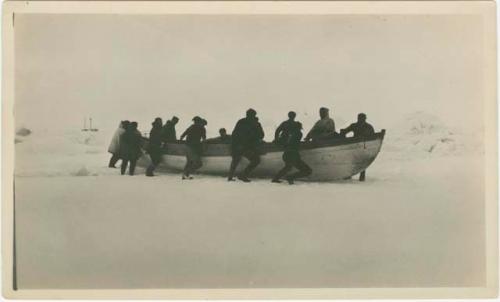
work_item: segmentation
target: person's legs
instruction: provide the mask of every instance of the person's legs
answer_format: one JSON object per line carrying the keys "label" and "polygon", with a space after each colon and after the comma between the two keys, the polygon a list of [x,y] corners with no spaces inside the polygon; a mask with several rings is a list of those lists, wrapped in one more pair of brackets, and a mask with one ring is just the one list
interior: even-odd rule
{"label": "person's legs", "polygon": [[287,181],[292,185],[295,179],[309,176],[312,172],[312,169],[305,162],[301,160],[300,156],[299,156],[294,160],[293,165],[298,171],[292,174],[287,177]]}
{"label": "person's legs", "polygon": [[192,160],[191,171],[190,171],[191,173],[201,168],[203,164],[202,163],[201,156],[197,153],[195,152],[193,155]]}
{"label": "person's legs", "polygon": [[126,171],[128,163],[128,159],[122,159],[121,168],[121,175],[124,175]]}
{"label": "person's legs", "polygon": [[285,163],[285,165],[276,175],[272,180],[272,182],[280,182],[280,179],[288,173],[293,167],[293,166],[287,163]]}
{"label": "person's legs", "polygon": [[184,167],[183,173],[183,177],[186,176],[184,177],[189,177],[191,164],[191,160],[189,156],[190,155],[186,155],[186,163]]}
{"label": "person's legs", "polygon": [[359,179],[359,181],[365,181],[366,173],[366,171],[362,171],[360,174]]}
{"label": "person's legs", "polygon": [[150,153],[151,163],[148,167],[146,171],[146,175],[149,176],[154,176],[154,171],[161,161],[161,153],[156,151],[151,151]]}
{"label": "person's legs", "polygon": [[250,162],[243,172],[240,176],[239,178],[245,181],[249,181],[248,179],[248,175],[257,167],[260,162],[260,156],[256,150],[247,150],[244,155]]}
{"label": "person's legs", "polygon": [[116,168],[115,166],[119,159],[120,159],[120,155],[119,157],[118,153],[113,153],[108,165],[109,168]]}
{"label": "person's legs", "polygon": [[186,164],[184,168],[183,176],[183,180],[185,178],[190,178],[190,174],[195,170],[194,168],[196,164],[196,153],[193,147],[191,146],[186,146]]}
{"label": "person's legs", "polygon": [[137,161],[137,159],[131,159],[130,162],[129,175],[134,175],[136,165]]}
{"label": "person's legs", "polygon": [[232,155],[232,159],[231,163],[228,177],[228,181],[232,181],[235,173],[235,171],[241,159],[241,154],[237,153],[233,153]]}

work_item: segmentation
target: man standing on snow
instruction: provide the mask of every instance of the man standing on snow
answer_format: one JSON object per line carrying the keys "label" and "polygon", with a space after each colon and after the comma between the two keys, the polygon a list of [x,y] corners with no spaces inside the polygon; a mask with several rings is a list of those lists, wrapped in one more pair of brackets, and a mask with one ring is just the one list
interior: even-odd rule
{"label": "man standing on snow", "polygon": [[134,175],[137,160],[142,154],[141,148],[142,142],[142,137],[138,129],[138,122],[131,122],[124,133],[121,135],[120,148],[120,155],[122,159],[121,170],[121,174],[124,175],[126,171],[128,163],[130,162],[129,175]]}
{"label": "man standing on snow", "polygon": [[115,166],[117,162],[120,158],[120,140],[121,136],[126,130],[130,123],[128,120],[124,120],[126,121],[121,121],[119,127],[115,132],[108,148],[108,152],[112,154],[112,156],[109,162],[108,167],[111,168],[116,168],[116,166]]}

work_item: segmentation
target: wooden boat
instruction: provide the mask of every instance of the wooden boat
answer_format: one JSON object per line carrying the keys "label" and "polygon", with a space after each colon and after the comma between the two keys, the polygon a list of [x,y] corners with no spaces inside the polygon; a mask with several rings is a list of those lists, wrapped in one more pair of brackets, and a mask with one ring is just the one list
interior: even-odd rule
{"label": "wooden boat", "polygon": [[[380,151],[385,133],[385,129],[369,137],[357,138],[336,138],[315,142],[301,142],[300,152],[302,159],[312,168],[313,172],[308,178],[309,180],[320,181],[338,180],[353,176],[365,170],[373,162]],[[201,174],[227,175],[231,160],[230,144],[220,144],[204,143],[203,147],[202,166],[197,172]],[[282,160],[283,148],[275,143],[264,143],[260,146],[261,162],[257,168],[253,171],[251,176],[260,177],[273,177],[284,165]],[[184,142],[166,144],[159,169],[175,172],[182,171],[186,162]],[[139,165],[144,166],[150,164],[149,155],[145,155],[139,160]],[[249,163],[244,157],[237,168],[238,173]]]}

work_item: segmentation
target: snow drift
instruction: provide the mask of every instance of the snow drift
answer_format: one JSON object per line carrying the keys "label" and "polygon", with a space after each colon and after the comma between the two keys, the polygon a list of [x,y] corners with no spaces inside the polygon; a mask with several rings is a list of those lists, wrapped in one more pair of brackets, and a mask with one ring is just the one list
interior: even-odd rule
{"label": "snow drift", "polygon": [[483,141],[481,135],[476,133],[472,130],[466,130],[448,126],[437,116],[420,111],[406,115],[398,122],[388,129],[382,152],[392,157],[408,159],[414,157],[439,156],[455,156],[473,154],[481,154],[483,149]]}

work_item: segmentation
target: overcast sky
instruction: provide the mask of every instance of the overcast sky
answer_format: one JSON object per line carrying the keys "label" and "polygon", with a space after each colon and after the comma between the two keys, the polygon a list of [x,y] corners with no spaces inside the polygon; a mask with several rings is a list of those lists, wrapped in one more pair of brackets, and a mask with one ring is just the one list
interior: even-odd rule
{"label": "overcast sky", "polygon": [[176,114],[182,119],[181,130],[195,114],[208,118],[209,134],[224,126],[230,129],[248,107],[255,108],[264,124],[270,126],[284,119],[288,110],[295,110],[307,129],[315,118],[320,105],[330,107],[336,117],[345,121],[353,120],[358,112],[365,112],[376,128],[386,128],[410,112],[421,110],[438,115],[447,123],[476,126],[482,121],[482,54],[481,20],[473,16],[333,16],[211,16],[189,15],[181,16],[143,15],[16,15],[15,33],[16,53],[16,73],[15,108],[16,124],[34,128],[80,128],[85,116],[92,116],[97,126],[107,128],[125,118],[139,121],[141,130],[149,130],[151,120],[157,116],[166,118]]}

